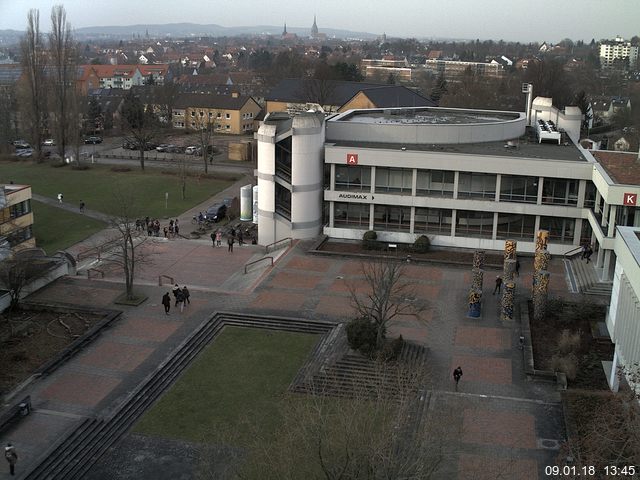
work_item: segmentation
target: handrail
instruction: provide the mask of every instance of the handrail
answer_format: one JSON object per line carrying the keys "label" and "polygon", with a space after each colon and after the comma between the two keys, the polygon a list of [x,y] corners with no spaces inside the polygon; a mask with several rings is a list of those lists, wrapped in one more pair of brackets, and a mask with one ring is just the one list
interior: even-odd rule
{"label": "handrail", "polygon": [[159,275],[158,280],[158,286],[163,286],[162,279],[165,278],[170,280],[170,284],[174,285],[174,278],[170,276],[166,275]]}
{"label": "handrail", "polygon": [[265,253],[269,253],[269,248],[274,246],[282,242],[286,242],[287,241],[289,242],[289,246],[292,245],[293,240],[291,237],[287,237],[287,238],[282,239],[272,243],[265,246]]}
{"label": "handrail", "polygon": [[271,266],[275,265],[274,264],[274,258],[271,256],[266,256],[254,261],[245,264],[244,269],[244,274],[247,274],[247,267],[258,263],[269,258]]}
{"label": "handrail", "polygon": [[582,252],[583,248],[583,246],[578,246],[580,247],[576,247],[564,253],[563,256],[565,258],[569,258],[576,255],[581,252]]}

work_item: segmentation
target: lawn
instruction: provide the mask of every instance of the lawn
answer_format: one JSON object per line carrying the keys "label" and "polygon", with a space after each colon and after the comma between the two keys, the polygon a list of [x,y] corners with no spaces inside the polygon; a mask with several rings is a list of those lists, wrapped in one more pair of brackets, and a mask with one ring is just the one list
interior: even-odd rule
{"label": "lawn", "polygon": [[279,407],[288,386],[318,339],[316,335],[269,331],[247,328],[227,327],[198,357],[176,383],[141,419],[134,428],[136,432],[156,436],[202,442],[213,443],[224,440],[224,434],[233,428],[240,439],[249,435],[254,431],[236,431],[246,429],[244,419],[259,431],[267,434],[274,431],[280,422]]}
{"label": "lawn", "polygon": [[44,249],[49,254],[54,254],[56,251],[65,249],[101,230],[107,225],[98,220],[93,219],[84,215],[73,213],[32,200],[31,203],[34,215],[34,232],[37,246]]}
{"label": "lawn", "polygon": [[[113,191],[134,191],[138,203],[135,207],[141,217],[146,216],[157,218],[176,216],[211,197],[230,185],[231,181],[193,176],[187,179],[186,200],[181,199],[179,176],[148,168],[144,173],[135,167],[129,172],[115,172],[107,165],[93,165],[87,170],[75,170],[68,166],[55,168],[49,163],[14,162],[4,161],[0,163],[0,182],[32,185],[33,193],[55,198],[59,192],[64,194],[64,201],[77,205],[81,201],[85,202],[87,208],[113,215],[120,213],[117,205],[113,200]],[[168,193],[167,207],[165,210],[165,193]]]}

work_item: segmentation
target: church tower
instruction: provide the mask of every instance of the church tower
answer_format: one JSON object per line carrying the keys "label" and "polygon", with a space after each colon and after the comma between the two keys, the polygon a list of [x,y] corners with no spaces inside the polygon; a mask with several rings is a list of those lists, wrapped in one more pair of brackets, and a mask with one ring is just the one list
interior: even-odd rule
{"label": "church tower", "polygon": [[287,35],[287,31],[286,22],[284,22],[284,28],[282,34],[282,36],[286,36]]}
{"label": "church tower", "polygon": [[316,21],[316,15],[314,15],[314,19],[313,24],[311,28],[311,36],[312,38],[316,38],[318,35],[318,29]]}

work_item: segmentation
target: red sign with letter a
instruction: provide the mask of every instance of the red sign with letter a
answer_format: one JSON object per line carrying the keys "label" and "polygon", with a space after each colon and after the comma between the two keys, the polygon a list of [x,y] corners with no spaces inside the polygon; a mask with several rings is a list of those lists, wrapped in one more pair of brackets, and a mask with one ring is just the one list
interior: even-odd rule
{"label": "red sign with letter a", "polygon": [[623,205],[628,206],[635,206],[637,203],[637,197],[638,195],[634,193],[624,193]]}
{"label": "red sign with letter a", "polygon": [[357,165],[358,163],[358,154],[348,153],[347,154],[347,165]]}

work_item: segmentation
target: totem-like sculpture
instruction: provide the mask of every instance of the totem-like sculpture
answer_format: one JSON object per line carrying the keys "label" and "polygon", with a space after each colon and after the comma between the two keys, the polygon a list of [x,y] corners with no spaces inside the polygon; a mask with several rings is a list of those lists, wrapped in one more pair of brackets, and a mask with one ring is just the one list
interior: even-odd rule
{"label": "totem-like sculpture", "polygon": [[514,311],[515,289],[515,284],[512,280],[504,284],[504,292],[502,297],[501,306],[501,320],[505,321],[509,321],[513,320]]}
{"label": "totem-like sculpture", "polygon": [[547,270],[550,262],[551,256],[547,250],[535,251],[534,264],[534,271]]}
{"label": "totem-like sculpture", "polygon": [[472,284],[468,296],[469,311],[468,316],[474,318],[479,318],[481,314],[481,304],[483,281],[483,268],[485,257],[485,252],[482,250],[476,250],[474,253],[472,275]]}
{"label": "totem-like sculpture", "polygon": [[546,313],[548,302],[549,271],[538,271],[534,273],[533,299],[534,321],[542,321]]}
{"label": "totem-like sculpture", "polygon": [[514,279],[516,269],[516,265],[517,259],[505,259],[504,263],[503,272],[503,281],[506,282],[513,281]]}
{"label": "totem-like sculpture", "polygon": [[478,290],[470,289],[468,297],[469,309],[468,316],[474,318],[479,318],[481,313],[481,301],[482,291]]}
{"label": "totem-like sculpture", "polygon": [[481,250],[476,250],[474,251],[473,264],[473,269],[482,269],[484,264],[485,256],[485,251]]}
{"label": "totem-like sculpture", "polygon": [[547,230],[539,230],[536,234],[536,243],[535,250],[536,252],[544,250],[548,249],[547,248],[548,241],[549,235],[549,231]]}
{"label": "totem-like sculpture", "polygon": [[473,290],[482,291],[483,281],[483,270],[481,269],[474,268],[472,271],[472,284],[471,289]]}

